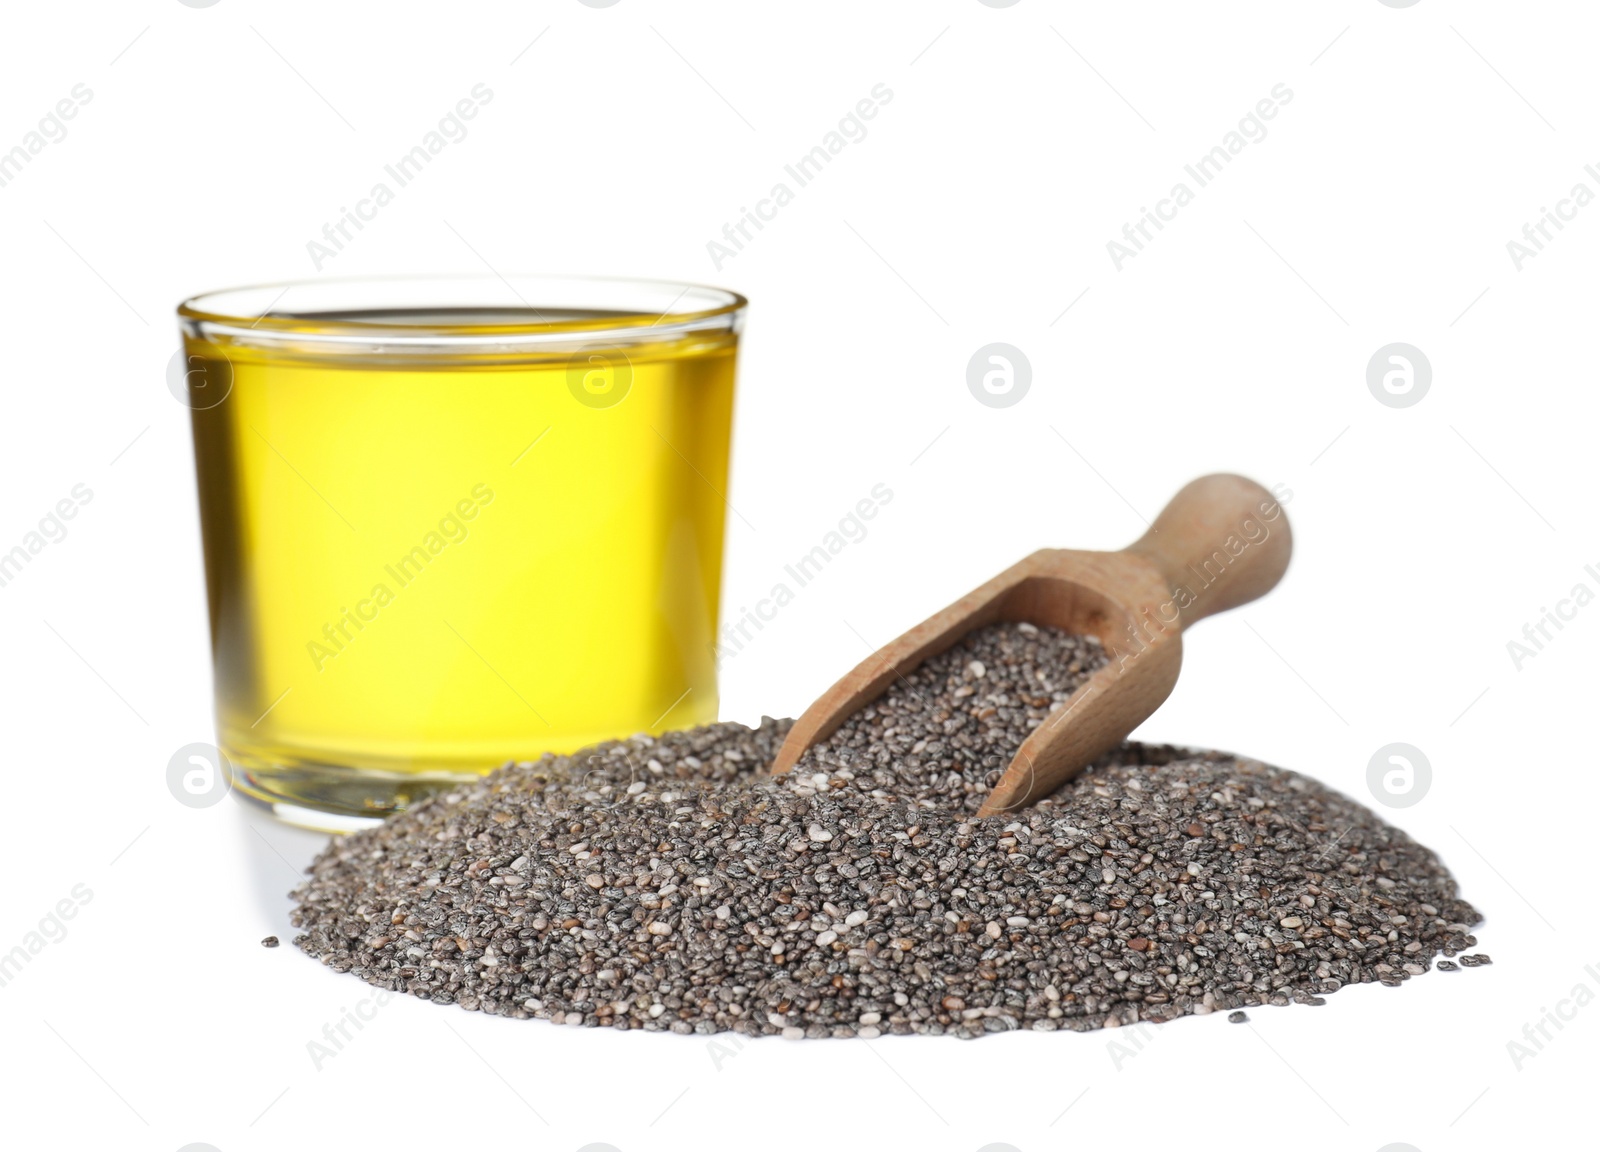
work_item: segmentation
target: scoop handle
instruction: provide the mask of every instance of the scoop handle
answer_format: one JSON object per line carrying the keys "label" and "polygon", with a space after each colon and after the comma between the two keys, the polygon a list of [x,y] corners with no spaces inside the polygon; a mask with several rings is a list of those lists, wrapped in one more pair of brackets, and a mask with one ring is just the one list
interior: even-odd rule
{"label": "scoop handle", "polygon": [[1171,593],[1179,627],[1185,628],[1207,616],[1244,604],[1265,594],[1277,584],[1287,568],[1293,545],[1288,518],[1277,497],[1258,483],[1236,474],[1212,474],[1192,480],[1173,497],[1144,535],[1125,550],[1148,559],[1159,569]]}

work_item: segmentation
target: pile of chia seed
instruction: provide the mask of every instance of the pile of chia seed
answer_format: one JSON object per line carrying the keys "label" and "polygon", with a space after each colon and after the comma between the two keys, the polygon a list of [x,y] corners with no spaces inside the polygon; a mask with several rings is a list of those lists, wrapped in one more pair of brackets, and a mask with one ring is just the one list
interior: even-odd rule
{"label": "pile of chia seed", "polygon": [[1436,855],[1359,804],[1295,773],[1227,754],[1127,743],[1024,812],[978,820],[975,809],[1028,733],[1106,660],[1096,641],[1019,623],[983,628],[902,679],[780,778],[766,773],[792,722],[765,718],[757,729],[729,723],[620,741],[507,767],[328,846],[295,896],[300,949],[376,986],[470,1009],[569,1025],[816,1037],[918,1033],[969,1036],[1021,1028],[1084,1030],[1266,1004],[1311,1003],[1349,983],[1397,984],[1476,944],[1469,929],[1480,920]]}

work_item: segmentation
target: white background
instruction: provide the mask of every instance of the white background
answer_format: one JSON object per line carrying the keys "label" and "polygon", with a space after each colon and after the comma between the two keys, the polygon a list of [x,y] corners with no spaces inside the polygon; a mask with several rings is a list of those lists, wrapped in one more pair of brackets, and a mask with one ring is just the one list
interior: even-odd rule
{"label": "white background", "polygon": [[[904,1144],[931,1149],[1134,1145],[1491,1149],[1586,1116],[1600,1040],[1600,1007],[1589,1005],[1518,1069],[1506,1046],[1581,983],[1600,993],[1600,933],[1593,927],[1593,675],[1600,607],[1587,607],[1518,671],[1506,646],[1600,562],[1591,513],[1597,206],[1585,210],[1518,272],[1505,246],[1600,161],[1594,14],[1589,5],[1460,3],[1155,4],[1117,11],[1031,0],[997,11],[972,0],[892,4],[387,3],[127,1],[6,6],[0,150],[10,148],[80,81],[94,97],[0,195],[6,370],[0,430],[0,544],[9,549],[79,482],[94,500],[0,595],[8,828],[0,843],[0,952],[12,948],[79,883],[93,898],[0,994],[0,1126],[6,1146],[237,1149],[376,1145],[619,1149]],[[1365,798],[1368,758],[1394,740],[1425,751],[1434,783],[1420,804],[1385,814],[1442,854],[1488,922],[1478,933],[1494,967],[1341,991],[1322,1008],[1256,1009],[1247,1028],[1210,1016],[1144,1032],[1136,1057],[1117,1059],[1112,1033],[747,1044],[722,1060],[704,1038],[565,1029],[396,1000],[318,1071],[306,1045],[372,991],[292,949],[284,895],[320,841],[225,805],[197,811],[174,802],[163,776],[175,748],[214,737],[188,416],[164,385],[179,298],[239,282],[371,272],[484,270],[633,274],[720,283],[752,298],[741,364],[724,607],[751,603],[880,481],[895,500],[724,672],[724,718],[793,713],[867,651],[1037,546],[1119,548],[1193,475],[1224,468],[1290,487],[1297,557],[1275,594],[1194,631],[1180,687],[1140,735],[1245,751]],[[480,81],[495,98],[451,147],[319,274],[305,246]],[[880,82],[894,100],[742,253],[716,268],[706,246]],[[1281,82],[1293,102],[1121,272],[1105,246]],[[1014,408],[982,407],[966,389],[967,358],[995,340],[1025,351],[1034,385]],[[1391,409],[1367,391],[1367,359],[1393,340],[1424,350],[1434,384],[1415,407]]]}

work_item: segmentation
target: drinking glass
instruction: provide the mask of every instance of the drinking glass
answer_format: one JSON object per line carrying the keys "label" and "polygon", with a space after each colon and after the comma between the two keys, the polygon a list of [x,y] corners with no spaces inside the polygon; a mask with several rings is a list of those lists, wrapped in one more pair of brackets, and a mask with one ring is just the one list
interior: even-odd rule
{"label": "drinking glass", "polygon": [[336,831],[360,826],[502,764],[615,737],[712,721],[717,709],[715,652],[736,352],[746,301],[731,291],[681,284],[584,278],[488,276],[333,280],[243,288],[193,297],[178,308],[184,348],[174,363],[174,389],[191,409],[212,640],[218,741],[235,788],[293,822]]}

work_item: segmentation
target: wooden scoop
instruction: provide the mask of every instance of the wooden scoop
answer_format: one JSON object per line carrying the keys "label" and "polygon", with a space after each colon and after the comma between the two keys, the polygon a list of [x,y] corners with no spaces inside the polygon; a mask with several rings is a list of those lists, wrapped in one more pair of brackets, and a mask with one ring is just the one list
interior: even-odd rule
{"label": "wooden scoop", "polygon": [[774,774],[788,771],[811,745],[827,739],[847,719],[927,659],[949,649],[974,629],[1003,621],[1024,621],[1099,638],[1111,660],[1050,714],[1026,740],[981,807],[980,817],[1013,811],[1047,795],[1122,740],[1164,701],[1176,683],[1181,663],[1181,630],[1203,617],[1252,601],[1275,586],[1288,566],[1292,540],[1287,518],[1271,491],[1237,474],[1214,474],[1196,479],[1180,490],[1139,540],[1118,553],[1044,549],[1031,555],[874,653],[830,688],[796,721],[772,768]]}

